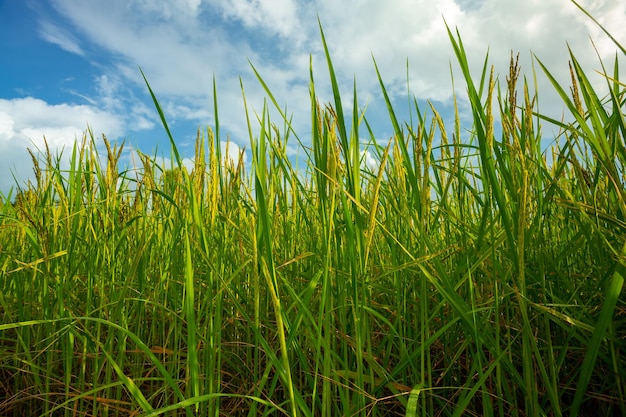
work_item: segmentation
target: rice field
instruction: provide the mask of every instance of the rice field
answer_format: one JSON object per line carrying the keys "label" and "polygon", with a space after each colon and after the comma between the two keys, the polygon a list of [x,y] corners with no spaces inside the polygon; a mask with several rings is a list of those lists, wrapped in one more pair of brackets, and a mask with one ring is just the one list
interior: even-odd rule
{"label": "rice field", "polygon": [[[520,68],[513,55],[509,74],[495,75],[486,58],[482,73],[472,75],[459,34],[448,31],[471,108],[473,124],[462,127],[458,111],[454,123],[447,126],[434,106],[420,108],[415,100],[411,123],[399,120],[378,74],[394,135],[386,141],[377,140],[359,111],[355,86],[353,113],[344,113],[329,51],[324,42],[334,102],[319,102],[311,69],[310,146],[302,143],[286,117],[271,121],[269,107],[257,116],[248,112],[251,165],[222,156],[218,110],[214,126],[198,133],[193,170],[185,169],[154,91],[146,83],[171,141],[172,167],[161,166],[154,155],[140,154],[139,170],[119,166],[124,145],[88,133],[69,150],[70,168],[61,168],[61,156],[48,152],[32,158],[37,181],[0,200],[0,415],[7,416],[395,416],[539,416],[626,415],[626,299],[623,292],[626,267],[626,87],[619,79],[618,59],[605,69],[606,89],[595,91],[575,56],[571,56],[571,85],[559,85],[539,60],[536,76],[549,78],[570,114],[560,121],[539,114],[534,86],[519,78]],[[359,138],[368,138],[377,169],[365,167]],[[296,168],[285,150],[295,142],[307,158]],[[274,110],[282,111],[259,74]],[[542,131],[559,130],[558,138],[544,138]]]}

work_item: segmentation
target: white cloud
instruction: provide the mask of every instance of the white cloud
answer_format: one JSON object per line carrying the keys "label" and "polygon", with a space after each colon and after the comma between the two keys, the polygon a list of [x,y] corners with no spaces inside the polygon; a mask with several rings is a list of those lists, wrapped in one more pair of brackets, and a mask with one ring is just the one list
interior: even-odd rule
{"label": "white cloud", "polygon": [[124,119],[129,130],[134,131],[152,129],[155,125],[156,116],[153,109],[148,107],[145,103],[141,102],[135,95],[132,89],[121,80],[119,75],[115,74],[111,75],[103,74],[95,79],[97,95],[90,103],[112,114],[117,114]]}
{"label": "white cloud", "polygon": [[85,54],[75,36],[66,30],[48,21],[42,20],[39,25],[39,31],[42,38],[49,42],[57,45],[62,49],[66,51],[77,55],[84,56]]}
{"label": "white cloud", "polygon": [[247,155],[244,151],[244,149],[240,148],[237,144],[229,141],[220,141],[220,152],[222,156],[222,164],[225,166],[231,166],[234,168],[236,168],[239,162],[241,153],[244,152],[242,158],[242,162],[245,168],[246,167],[247,161]]}
{"label": "white cloud", "polygon": [[163,19],[174,19],[181,14],[194,16],[198,13],[201,0],[184,0],[162,1],[158,2],[149,0],[137,0],[128,2],[129,6],[136,9],[141,13],[145,13],[148,12],[153,15],[158,16]]}
{"label": "white cloud", "polygon": [[[248,90],[254,82],[246,57],[273,83],[277,94],[283,93],[291,101],[306,100],[308,77],[308,54],[314,54],[317,79],[326,79],[317,21],[319,15],[328,39],[336,70],[348,90],[354,74],[362,94],[379,94],[371,58],[373,54],[392,93],[404,94],[408,58],[410,83],[417,96],[445,101],[451,97],[449,61],[454,59],[443,17],[453,30],[458,27],[475,69],[479,69],[488,48],[498,71],[506,72],[511,49],[522,54],[524,68],[530,72],[530,50],[557,69],[561,76],[567,73],[566,40],[581,54],[581,60],[593,62],[593,51],[588,41],[589,30],[597,40],[605,57],[616,49],[573,4],[559,0],[531,0],[516,3],[457,0],[409,0],[340,2],[323,0],[305,4],[291,0],[222,0],[172,0],[155,3],[146,0],[88,1],[57,0],[54,5],[74,26],[92,42],[120,57],[115,63],[124,76],[142,84],[136,65],[143,67],[156,93],[183,101],[185,97],[204,98],[210,95],[212,76],[216,74],[219,87],[229,104],[233,95],[240,103],[239,76],[243,76]],[[608,0],[596,1],[587,0],[581,2],[620,38],[624,38],[626,31],[621,23],[626,15],[623,5]],[[297,83],[305,87],[294,97],[289,94]],[[245,28],[238,27],[235,22],[241,22]]]}
{"label": "white cloud", "polygon": [[[145,0],[55,0],[52,4],[68,24],[66,31],[54,24],[42,25],[42,37],[74,53],[82,52],[81,45],[110,54],[110,61],[101,61],[102,75],[96,81],[98,95],[92,102],[120,120],[133,120],[135,129],[154,127],[154,109],[142,104],[131,92],[146,89],[137,66],[143,69],[170,122],[191,121],[201,126],[213,124],[212,81],[216,77],[221,127],[241,146],[248,136],[239,77],[243,80],[246,98],[251,112],[261,113],[265,96],[249,66],[247,58],[256,66],[281,106],[286,104],[298,134],[306,139],[309,129],[309,54],[313,56],[316,89],[322,102],[330,101],[331,95],[319,33],[317,16],[322,22],[347,109],[351,106],[352,81],[355,75],[359,97],[369,104],[369,109],[384,114],[385,110],[372,61],[374,55],[393,102],[406,109],[407,59],[410,88],[419,98],[447,102],[451,100],[450,62],[455,70],[455,83],[461,97],[466,88],[459,74],[443,18],[453,30],[458,27],[468,54],[473,74],[478,77],[487,49],[502,83],[507,73],[511,51],[520,53],[522,67],[532,84],[532,50],[565,85],[569,85],[567,41],[590,74],[600,66],[588,38],[590,34],[603,58],[610,58],[616,47],[571,2],[560,0],[529,0],[521,2],[466,0],[407,0],[338,2],[333,0],[306,2],[291,0],[171,0],[156,2]],[[581,0],[582,4],[619,39],[626,39],[626,10],[621,2],[606,0]],[[560,113],[562,107],[542,73],[538,72],[541,110]],[[78,112],[68,124],[96,123],[85,113]],[[390,126],[374,126],[376,135],[390,135]],[[273,122],[282,127],[274,112]]]}
{"label": "white cloud", "polygon": [[259,28],[267,32],[285,37],[298,37],[296,30],[301,27],[297,14],[298,4],[292,0],[216,0],[213,3],[222,9],[224,14],[228,18],[233,18],[239,20],[248,28]]}
{"label": "white cloud", "polygon": [[[451,100],[450,62],[454,70],[456,84],[460,96],[464,95],[465,85],[458,68],[443,20],[444,17],[453,32],[457,27],[470,60],[470,65],[477,82],[487,50],[501,81],[505,81],[511,52],[519,52],[522,69],[532,85],[532,52],[540,58],[561,82],[569,85],[567,41],[589,73],[600,66],[588,38],[589,33],[604,47],[600,49],[605,59],[615,52],[615,46],[606,46],[609,41],[593,27],[593,23],[570,3],[558,0],[532,0],[521,2],[476,2],[471,8],[468,1],[394,0],[388,3],[365,1],[338,4],[334,1],[323,0],[320,14],[337,73],[350,92],[352,75],[356,74],[360,94],[368,93],[382,100],[372,64],[370,52],[374,55],[392,99],[404,97],[406,90],[407,66],[411,90],[417,97],[447,102]],[[589,0],[582,5],[592,5],[596,15],[605,17],[608,28],[620,39],[626,38],[626,29],[621,23],[626,17],[625,7],[614,2],[593,2]],[[539,84],[541,110],[560,113],[562,106],[543,74],[539,70],[537,77]],[[398,105],[405,107],[406,97]]]}
{"label": "white cloud", "polygon": [[365,170],[377,175],[379,168],[379,164],[377,160],[373,157],[372,153],[368,150],[361,150],[360,153],[361,160],[360,161],[360,166],[362,170]]}
{"label": "white cloud", "polygon": [[45,150],[44,137],[54,157],[65,148],[65,157],[71,152],[71,147],[77,139],[80,141],[89,124],[96,136],[102,131],[109,137],[115,137],[122,134],[124,126],[122,120],[113,114],[105,112],[91,106],[62,104],[58,105],[52,105],[35,98],[28,97],[10,100],[0,99],[0,168],[0,191],[6,193],[15,184],[12,174],[13,172],[18,180],[18,185],[23,186],[27,180],[33,180],[32,161],[27,151],[27,147],[36,152]]}

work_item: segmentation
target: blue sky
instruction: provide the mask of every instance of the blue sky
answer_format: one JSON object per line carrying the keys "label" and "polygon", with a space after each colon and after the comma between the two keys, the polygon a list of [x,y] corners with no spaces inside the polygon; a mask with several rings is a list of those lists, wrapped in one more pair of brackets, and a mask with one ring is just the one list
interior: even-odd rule
{"label": "blue sky", "polygon": [[[320,99],[329,103],[331,96],[316,17],[322,22],[347,107],[350,111],[352,84],[356,78],[359,100],[377,136],[386,141],[392,134],[374,71],[372,54],[376,59],[389,92],[401,115],[407,108],[407,61],[410,92],[422,102],[429,99],[449,118],[452,94],[450,66],[456,67],[443,20],[459,30],[476,70],[480,67],[488,48],[496,73],[506,75],[511,51],[519,52],[523,70],[530,73],[533,51],[561,81],[568,83],[567,42],[590,72],[600,67],[590,40],[594,42],[602,59],[611,60],[617,48],[568,0],[527,0],[522,2],[497,0],[361,0],[355,1],[303,0],[0,0],[0,152],[0,192],[6,193],[16,180],[22,185],[33,176],[28,149],[42,148],[44,134],[52,151],[70,153],[72,144],[90,126],[96,136],[106,135],[111,141],[127,141],[122,163],[132,164],[133,149],[170,156],[169,145],[140,73],[141,66],[161,102],[183,157],[192,157],[196,129],[214,125],[212,83],[215,76],[222,134],[242,149],[248,142],[240,83],[241,78],[250,109],[261,112],[265,95],[247,61],[256,67],[281,105],[286,105],[299,136],[306,142],[309,130],[309,56],[312,60]],[[581,4],[605,25],[617,39],[626,41],[626,5],[620,0],[580,0]],[[541,109],[558,117],[563,111],[542,74],[538,74]],[[456,75],[455,85],[461,97],[465,91],[462,80]],[[296,153],[296,142],[290,152]]]}

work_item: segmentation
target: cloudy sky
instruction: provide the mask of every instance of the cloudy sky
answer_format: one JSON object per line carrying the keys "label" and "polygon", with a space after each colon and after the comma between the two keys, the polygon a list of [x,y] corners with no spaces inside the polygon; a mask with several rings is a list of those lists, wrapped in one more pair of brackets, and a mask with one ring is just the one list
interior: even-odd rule
{"label": "cloudy sky", "polygon": [[[240,80],[252,111],[261,112],[265,95],[249,64],[254,64],[281,106],[286,106],[300,137],[306,142],[309,129],[309,58],[312,57],[317,92],[323,102],[331,100],[317,18],[322,24],[346,103],[350,107],[353,82],[357,83],[360,104],[379,138],[389,138],[391,130],[373,66],[374,56],[399,114],[407,114],[407,62],[410,93],[422,103],[431,99],[442,113],[450,112],[452,92],[450,66],[456,68],[444,21],[459,30],[475,70],[480,67],[489,48],[490,61],[504,80],[511,52],[519,52],[523,68],[530,72],[533,52],[562,80],[567,83],[568,44],[590,71],[600,67],[591,40],[607,63],[615,56],[616,47],[569,0],[307,0],[0,0],[0,192],[7,193],[16,178],[21,186],[33,174],[27,148],[42,148],[44,135],[53,151],[69,153],[74,142],[89,126],[97,137],[104,133],[111,140],[126,142],[125,162],[131,163],[131,147],[149,154],[171,155],[169,145],[138,68],[143,70],[162,104],[183,157],[191,157],[197,129],[214,125],[212,83],[215,77],[222,134],[243,149],[248,143]],[[618,39],[626,42],[626,3],[616,0],[579,0]],[[546,93],[540,96],[542,109],[559,115],[563,108]],[[541,91],[549,89],[542,74],[537,74]],[[454,81],[460,95],[465,91],[461,78]]]}

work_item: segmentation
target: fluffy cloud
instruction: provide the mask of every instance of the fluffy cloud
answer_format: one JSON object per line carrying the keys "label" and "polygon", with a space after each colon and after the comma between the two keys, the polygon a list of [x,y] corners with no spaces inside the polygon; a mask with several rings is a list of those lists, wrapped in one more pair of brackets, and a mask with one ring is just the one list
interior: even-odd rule
{"label": "fluffy cloud", "polygon": [[121,134],[123,129],[123,121],[117,116],[87,105],[71,105],[67,104],[51,105],[39,99],[28,97],[10,100],[0,99],[0,163],[3,167],[0,177],[0,191],[7,192],[15,183],[13,176],[17,179],[20,186],[24,186],[25,182],[34,179],[31,158],[27,151],[27,147],[36,152],[45,150],[44,137],[53,155],[58,155],[65,147],[65,156],[71,151],[71,147],[77,139],[81,139],[88,126],[92,127],[94,134],[105,131],[111,138]]}
{"label": "fluffy cloud", "polygon": [[[489,48],[494,64],[505,71],[511,50],[522,53],[528,65],[531,51],[548,63],[567,71],[567,41],[581,54],[581,59],[593,61],[594,53],[587,38],[591,31],[604,58],[616,51],[608,39],[570,2],[559,0],[532,0],[514,3],[459,0],[393,0],[387,3],[374,0],[338,3],[332,0],[319,0],[306,4],[292,0],[280,0],[280,4],[267,0],[171,0],[157,3],[141,0],[81,1],[55,0],[55,7],[74,27],[75,32],[99,47],[116,54],[115,64],[127,77],[142,83],[136,65],[143,67],[155,89],[163,95],[205,97],[210,93],[213,74],[227,90],[225,94],[240,97],[238,78],[253,82],[247,58],[274,82],[277,92],[288,93],[295,83],[308,84],[308,55],[313,54],[318,72],[325,68],[319,36],[317,15],[324,26],[337,72],[349,83],[356,73],[359,87],[368,90],[377,88],[371,57],[375,57],[383,74],[390,85],[400,84],[397,94],[405,88],[408,59],[410,84],[418,96],[443,101],[451,96],[449,62],[453,56],[443,20],[453,29],[457,26],[477,69]],[[626,15],[626,10],[618,1],[580,1],[620,39],[626,35],[626,30],[621,23]],[[63,42],[67,49],[77,48],[70,42]],[[293,101],[307,98],[298,94]],[[70,39],[76,36],[67,33],[63,36]]]}
{"label": "fluffy cloud", "polygon": [[[255,65],[282,105],[287,100],[293,114],[306,113],[308,105],[308,57],[312,53],[322,98],[328,98],[328,85],[317,20],[318,15],[324,27],[337,73],[345,91],[349,93],[355,75],[360,94],[369,102],[381,99],[372,61],[374,55],[391,95],[399,98],[406,94],[407,76],[413,94],[425,99],[447,101],[451,98],[450,63],[456,67],[444,22],[460,31],[474,70],[478,71],[488,50],[498,73],[506,74],[511,51],[520,52],[522,68],[527,74],[532,72],[532,52],[553,69],[558,79],[567,82],[567,41],[583,61],[596,68],[594,53],[587,36],[593,34],[604,59],[616,49],[572,3],[555,0],[534,0],[512,3],[460,0],[394,0],[386,3],[373,0],[339,3],[329,0],[320,0],[305,4],[291,0],[280,0],[280,5],[266,0],[172,0],[155,3],[142,0],[101,2],[93,0],[83,1],[55,0],[55,8],[74,25],[75,31],[94,44],[115,54],[117,71],[138,85],[142,84],[136,65],[144,69],[153,87],[172,108],[189,108],[189,114],[205,115],[190,108],[194,106],[209,107],[213,76],[217,76],[220,99],[224,104],[223,121],[245,136],[242,102],[239,77],[244,81],[248,103],[259,112],[262,107],[264,93],[258,86],[248,64],[248,59]],[[614,2],[585,0],[582,4],[620,38],[626,31],[620,23],[626,15],[625,8]],[[463,83],[457,80],[457,84],[463,92]],[[73,44],[64,41],[68,50]],[[538,77],[546,88],[545,78]]]}
{"label": "fluffy cloud", "polygon": [[268,31],[275,34],[292,39],[297,38],[299,34],[297,30],[302,27],[297,15],[299,6],[294,0],[218,0],[212,2],[217,6],[223,10],[224,14],[227,18],[233,18],[242,22],[246,27],[253,28],[259,28],[264,31]]}
{"label": "fluffy cloud", "polygon": [[[255,66],[281,106],[286,106],[296,132],[306,141],[309,127],[309,56],[313,61],[317,94],[323,103],[332,99],[319,31],[318,16],[323,26],[347,111],[351,109],[352,84],[355,76],[362,106],[368,105],[368,118],[374,119],[375,135],[385,137],[391,133],[372,61],[375,58],[394,104],[406,110],[407,79],[413,95],[447,104],[453,95],[449,71],[452,65],[459,96],[466,91],[458,70],[443,19],[453,29],[458,28],[469,56],[472,70],[478,76],[487,50],[503,83],[511,54],[519,52],[522,68],[532,84],[533,53],[540,58],[559,80],[568,85],[568,44],[599,86],[603,79],[592,72],[600,67],[589,37],[594,41],[602,58],[611,59],[617,48],[573,3],[560,0],[529,0],[522,2],[498,2],[478,0],[391,0],[387,2],[361,0],[350,2],[280,0],[280,5],[270,0],[165,0],[157,3],[144,0],[53,0],[54,14],[41,14],[39,28],[42,39],[92,61],[102,74],[95,80],[98,97],[83,95],[89,106],[62,105],[52,106],[34,99],[4,100],[0,109],[0,146],[21,149],[46,134],[49,140],[67,144],[82,133],[87,123],[111,136],[154,127],[154,110],[144,100],[146,87],[137,67],[144,71],[172,124],[193,122],[186,142],[192,142],[195,128],[213,124],[213,77],[217,82],[220,125],[242,147],[248,135],[241,88],[242,82],[252,123],[262,111],[267,96],[250,68],[249,61]],[[579,0],[618,39],[626,39],[626,8],[619,2],[604,0]],[[542,73],[537,73],[541,110],[560,115],[562,107]],[[28,100],[41,111],[34,112],[20,100]],[[281,127],[281,121],[273,111],[273,121]]]}
{"label": "fluffy cloud", "polygon": [[361,150],[360,153],[361,160],[360,161],[360,169],[365,170],[377,175],[379,168],[379,162],[377,161],[369,150]]}

